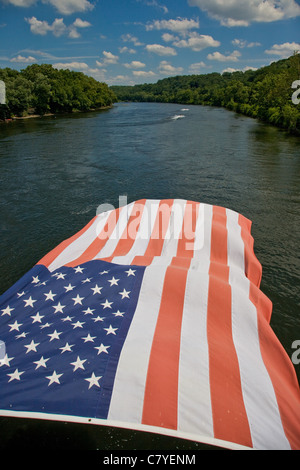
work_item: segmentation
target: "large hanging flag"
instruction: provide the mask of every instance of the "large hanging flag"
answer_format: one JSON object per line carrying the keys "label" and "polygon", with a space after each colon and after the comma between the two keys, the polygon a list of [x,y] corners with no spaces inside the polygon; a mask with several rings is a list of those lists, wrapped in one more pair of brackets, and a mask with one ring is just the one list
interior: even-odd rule
{"label": "large hanging flag", "polygon": [[226,208],[177,199],[171,200],[142,200],[97,215],[85,228],[50,252],[0,298],[0,415],[98,424],[159,433],[230,448],[279,449],[300,449],[300,395],[298,382],[293,365],[270,326],[272,303],[260,290],[262,269],[254,253],[250,220]]}

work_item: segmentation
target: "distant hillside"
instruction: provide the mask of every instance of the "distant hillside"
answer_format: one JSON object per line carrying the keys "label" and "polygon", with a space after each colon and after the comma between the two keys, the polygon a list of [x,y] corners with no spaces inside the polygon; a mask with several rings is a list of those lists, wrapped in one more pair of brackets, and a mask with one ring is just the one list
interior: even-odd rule
{"label": "distant hillside", "polygon": [[147,84],[131,86],[114,86],[110,89],[115,93],[119,101],[157,102],[178,103],[189,105],[207,105],[223,107],[248,116],[267,122],[285,129],[292,133],[300,134],[300,105],[295,105],[292,101],[292,95],[295,90],[291,88],[293,82],[300,79],[300,55],[296,54],[287,59],[276,62],[255,71],[249,70],[245,72],[239,71],[231,73],[226,72],[222,74],[216,73],[197,75],[177,76],[160,80],[155,84]]}
{"label": "distant hillside", "polygon": [[59,70],[48,64],[39,65],[35,64],[26,68],[20,72],[9,68],[0,69],[0,80],[4,81],[6,86],[6,105],[0,105],[0,119],[4,117],[19,116],[25,116],[29,114],[39,114],[82,111],[109,106],[117,100],[114,94],[105,83],[101,83],[92,78],[82,73],[68,70]]}

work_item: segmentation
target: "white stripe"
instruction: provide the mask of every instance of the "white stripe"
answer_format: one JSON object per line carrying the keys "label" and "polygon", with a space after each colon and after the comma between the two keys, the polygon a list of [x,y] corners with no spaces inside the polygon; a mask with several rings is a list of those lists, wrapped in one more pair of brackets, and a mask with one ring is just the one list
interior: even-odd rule
{"label": "white stripe", "polygon": [[113,231],[105,245],[100,251],[93,259],[105,258],[110,257],[113,253],[127,225],[132,211],[135,203],[132,203],[127,206],[124,206],[120,211],[120,215],[117,223]]}
{"label": "white stripe", "polygon": [[142,419],[144,393],[151,348],[160,306],[165,274],[167,267],[154,267],[150,266],[146,268],[135,313],[125,342],[119,359],[108,416],[109,420],[127,421],[134,423],[140,423]]}
{"label": "white stripe", "polygon": [[[197,269],[204,272],[208,273],[210,262],[211,240],[212,222],[213,210],[212,206],[205,204],[200,204],[200,213],[201,217],[199,221],[203,226],[200,228],[197,223],[197,235],[198,241],[196,240],[198,246],[202,245],[201,249],[197,249],[195,250],[191,265],[191,269]],[[201,240],[203,236],[203,241]]]}
{"label": "white stripe", "polygon": [[113,258],[112,262],[118,264],[131,264],[135,256],[143,256],[146,252],[153,229],[155,222],[157,213],[159,206],[160,201],[147,200],[144,208],[138,232],[135,240],[129,252],[124,256],[118,256]]}
{"label": "white stripe", "polygon": [[209,372],[209,357],[207,337],[207,304],[209,281],[208,273],[201,273],[190,270],[188,274],[186,287],[181,334],[181,343],[179,367],[178,423],[178,429],[181,431],[204,435],[210,437],[214,437],[211,403]]}
{"label": "white stripe", "polygon": [[108,212],[99,215],[92,224],[78,239],[73,242],[55,258],[48,268],[50,272],[54,271],[62,266],[71,262],[75,260],[82,255],[85,251],[97,237],[99,233],[103,228],[109,216],[110,212]]}
{"label": "white stripe", "polygon": [[244,265],[240,268],[236,266],[237,253],[244,252],[244,246],[241,234],[241,228],[238,222],[238,215],[228,215],[227,223],[228,231],[233,233],[240,232],[240,238],[229,236],[228,253],[230,268],[229,280],[232,292],[232,327],[233,339],[237,354],[241,377],[242,391],[250,428],[253,445],[255,449],[291,449],[283,429],[276,398],[272,383],[263,361],[261,354],[256,309],[249,297],[250,289],[250,283],[244,273]]}
{"label": "white stripe", "polygon": [[186,200],[175,199],[172,208],[170,216],[168,228],[166,232],[165,239],[162,250],[161,257],[173,257],[177,255],[177,248],[181,233],[183,224],[186,202]]}

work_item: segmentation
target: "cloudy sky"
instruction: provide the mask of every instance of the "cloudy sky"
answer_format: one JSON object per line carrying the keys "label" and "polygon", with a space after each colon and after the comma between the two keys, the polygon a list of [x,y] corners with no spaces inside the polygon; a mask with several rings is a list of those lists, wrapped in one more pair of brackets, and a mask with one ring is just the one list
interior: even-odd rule
{"label": "cloudy sky", "polygon": [[0,68],[8,67],[20,70],[31,64],[51,63],[54,67],[81,71],[109,84],[153,83],[162,78],[174,75],[255,69],[291,55],[296,50],[300,50],[300,0],[0,0]]}

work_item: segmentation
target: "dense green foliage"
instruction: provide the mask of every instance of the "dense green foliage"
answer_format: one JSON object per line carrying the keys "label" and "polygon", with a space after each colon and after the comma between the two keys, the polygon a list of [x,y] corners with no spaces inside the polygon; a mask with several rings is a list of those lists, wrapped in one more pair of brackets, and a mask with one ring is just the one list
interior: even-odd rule
{"label": "dense green foliage", "polygon": [[47,64],[39,65],[35,64],[28,67],[20,72],[9,68],[0,69],[0,80],[4,80],[6,87],[6,98],[7,104],[5,108],[6,117],[15,116],[25,116],[29,114],[38,114],[82,111],[109,106],[117,100],[113,92],[105,83],[101,83],[92,78],[80,72],[76,72],[68,70],[58,70]]}
{"label": "dense green foliage", "polygon": [[295,133],[300,133],[300,106],[292,103],[292,83],[300,78],[300,57],[298,53],[288,59],[278,61],[255,71],[249,70],[245,72],[239,71],[221,74],[215,73],[200,75],[177,76],[161,80],[154,84],[147,84],[131,86],[117,86],[111,87],[120,101],[141,101],[174,103],[219,106],[244,114],[281,127]]}

